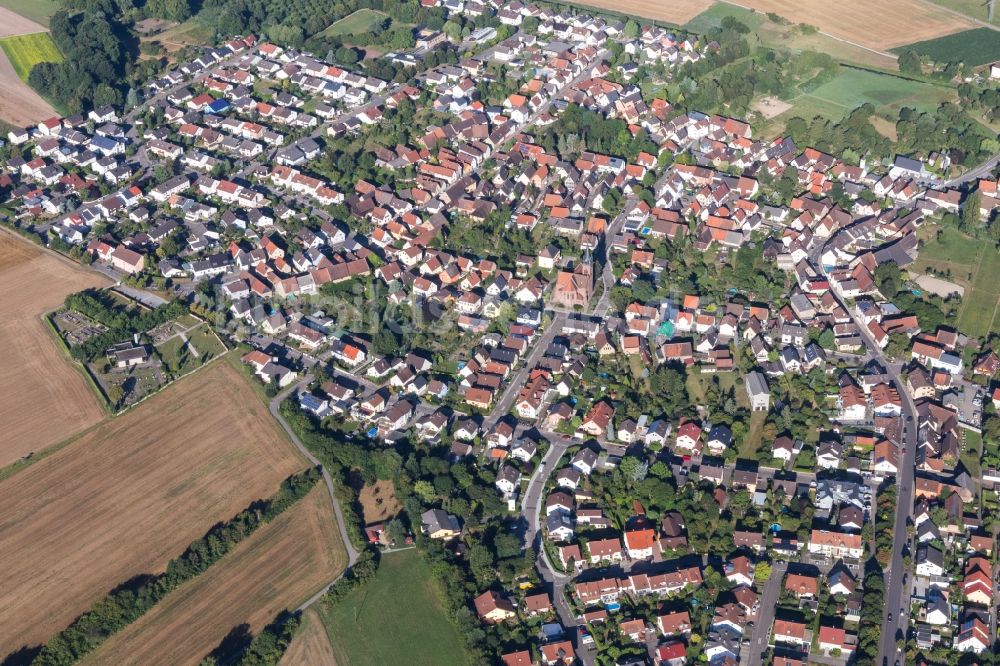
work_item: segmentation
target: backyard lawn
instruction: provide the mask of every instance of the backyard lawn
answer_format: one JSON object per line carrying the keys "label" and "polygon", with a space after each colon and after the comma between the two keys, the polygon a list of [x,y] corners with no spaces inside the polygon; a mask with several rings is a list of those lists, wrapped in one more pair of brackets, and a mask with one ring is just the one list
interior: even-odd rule
{"label": "backyard lawn", "polygon": [[461,664],[465,662],[461,638],[449,620],[438,597],[437,582],[433,580],[429,568],[417,551],[411,549],[383,555],[375,580],[354,590],[332,609],[321,609],[321,615],[339,666],[375,666],[383,664],[399,664],[436,666],[442,664]]}

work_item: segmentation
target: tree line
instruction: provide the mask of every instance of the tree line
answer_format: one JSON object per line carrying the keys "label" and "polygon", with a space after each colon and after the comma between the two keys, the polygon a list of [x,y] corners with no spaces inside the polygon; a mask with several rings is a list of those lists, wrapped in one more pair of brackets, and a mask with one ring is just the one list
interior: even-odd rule
{"label": "tree line", "polygon": [[215,650],[200,662],[200,666],[275,666],[279,663],[301,627],[302,623],[301,612],[284,609],[274,619],[255,636],[249,636],[248,625],[244,624],[234,629]]}
{"label": "tree line", "polygon": [[231,519],[214,527],[202,537],[190,544],[182,554],[168,563],[164,573],[134,579],[118,587],[98,602],[45,644],[32,663],[41,666],[63,666],[75,663],[94,650],[108,638],[139,618],[180,585],[205,571],[258,529],[272,520],[305,496],[321,478],[319,467],[313,467],[287,478],[273,497],[254,502]]}

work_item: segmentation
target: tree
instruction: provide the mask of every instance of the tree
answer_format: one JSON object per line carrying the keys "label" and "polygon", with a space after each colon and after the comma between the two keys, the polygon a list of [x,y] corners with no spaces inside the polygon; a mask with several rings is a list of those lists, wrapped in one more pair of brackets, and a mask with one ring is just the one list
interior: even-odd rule
{"label": "tree", "polygon": [[754,574],[754,578],[755,582],[764,582],[770,579],[772,575],[772,568],[770,564],[766,562],[759,562],[756,566]]}
{"label": "tree", "polygon": [[633,456],[627,456],[622,459],[619,467],[624,478],[632,482],[639,482],[644,480],[649,469],[648,463]]}
{"label": "tree", "polygon": [[434,487],[429,481],[423,480],[417,480],[413,486],[413,493],[425,503],[429,503],[434,498],[435,494]]}
{"label": "tree", "polygon": [[963,232],[971,234],[979,226],[980,218],[981,196],[979,192],[975,191],[966,198],[962,205],[960,227]]}
{"label": "tree", "polygon": [[124,392],[121,386],[117,384],[110,384],[107,388],[107,396],[113,407],[117,408],[117,407],[121,402],[124,397]]}
{"label": "tree", "polygon": [[495,563],[493,553],[481,543],[477,543],[470,546],[468,553],[470,571],[480,585],[488,585],[496,579]]}
{"label": "tree", "polygon": [[393,356],[398,354],[400,350],[400,342],[396,334],[387,327],[382,327],[375,333],[373,341],[373,348],[376,353],[383,356]]}
{"label": "tree", "polygon": [[396,546],[399,546],[405,543],[407,532],[403,522],[397,518],[395,518],[386,523],[386,532],[391,543]]}
{"label": "tree", "polygon": [[901,73],[913,75],[922,75],[922,69],[920,55],[913,50],[907,49],[900,54],[898,58],[898,66]]}
{"label": "tree", "polygon": [[898,265],[892,261],[879,264],[876,268],[874,278],[880,293],[886,298],[892,298],[901,291],[903,281],[902,274]]}

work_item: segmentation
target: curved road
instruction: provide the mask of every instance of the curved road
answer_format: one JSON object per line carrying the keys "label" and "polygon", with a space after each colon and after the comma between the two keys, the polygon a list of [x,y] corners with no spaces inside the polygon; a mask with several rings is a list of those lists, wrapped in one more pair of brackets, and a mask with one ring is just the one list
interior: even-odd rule
{"label": "curved road", "polygon": [[338,529],[348,557],[348,563],[343,572],[324,586],[295,610],[303,611],[318,601],[334,583],[342,577],[347,570],[354,565],[358,557],[358,552],[354,547],[347,532],[341,507],[335,493],[332,479],[321,463],[304,445],[285,420],[280,413],[280,404],[290,395],[307,386],[313,379],[311,375],[306,375],[301,381],[275,396],[269,403],[269,411],[278,422],[286,433],[293,444],[304,457],[314,465],[320,467],[323,479],[328,491],[336,519]]}
{"label": "curved road", "polygon": [[550,442],[550,447],[529,479],[520,510],[528,525],[525,534],[525,547],[529,548],[533,546],[537,549],[536,568],[550,590],[551,597],[561,623],[575,646],[577,656],[585,666],[594,666],[596,653],[593,647],[580,644],[577,629],[577,619],[566,597],[566,586],[574,577],[556,570],[550,561],[544,546],[540,515],[544,499],[541,495],[546,483],[561,457],[574,442],[566,436],[546,431],[542,433]]}

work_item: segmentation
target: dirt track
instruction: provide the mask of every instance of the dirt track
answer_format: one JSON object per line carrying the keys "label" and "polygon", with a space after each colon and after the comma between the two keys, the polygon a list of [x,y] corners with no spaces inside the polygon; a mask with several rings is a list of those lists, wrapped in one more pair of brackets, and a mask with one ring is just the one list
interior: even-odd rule
{"label": "dirt track", "polygon": [[5,466],[31,452],[38,452],[99,421],[104,414],[95,395],[64,353],[59,349],[57,340],[40,318],[41,314],[60,305],[68,293],[108,283],[96,273],[50,254],[5,230],[0,230],[0,347],[8,351],[8,358],[0,366],[0,465]]}
{"label": "dirt track", "polygon": [[67,447],[0,482],[0,568],[5,582],[0,591],[0,660],[14,649],[43,643],[115,586],[141,574],[160,572],[167,562],[218,521],[228,519],[255,500],[273,495],[283,478],[306,467],[243,376],[225,361],[220,361],[180,381],[132,411],[94,427]]}

